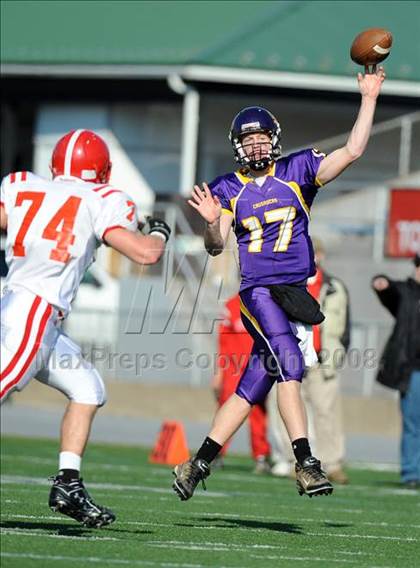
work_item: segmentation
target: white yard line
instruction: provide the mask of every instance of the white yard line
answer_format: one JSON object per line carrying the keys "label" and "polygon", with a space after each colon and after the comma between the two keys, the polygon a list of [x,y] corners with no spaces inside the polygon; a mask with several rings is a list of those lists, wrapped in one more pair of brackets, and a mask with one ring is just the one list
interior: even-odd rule
{"label": "white yard line", "polygon": [[386,472],[397,473],[401,470],[399,464],[389,463],[381,463],[359,462],[354,462],[348,465],[352,469],[373,471]]}
{"label": "white yard line", "polygon": [[[366,512],[365,510],[359,509],[339,508],[334,508],[334,511],[342,513],[342,512],[352,514],[365,514]],[[331,507],[321,507],[317,506],[319,507],[314,507],[314,511],[317,511],[322,513],[325,512],[331,512]]]}
{"label": "white yard line", "polygon": [[[411,497],[419,495],[420,491],[416,489],[394,488],[388,488],[379,486],[374,487],[375,496],[382,495],[410,496]],[[373,488],[372,486],[360,485],[352,483],[350,488],[353,492],[353,488],[354,489],[360,492],[367,492],[372,493]],[[345,486],[338,487],[334,486],[335,491],[337,488],[341,491],[347,490]]]}
{"label": "white yard line", "polygon": [[[217,546],[202,546],[199,544],[196,545],[195,544],[191,545],[171,545],[171,550],[181,550],[196,551],[219,552],[237,552],[237,550],[230,550],[229,548]],[[158,543],[160,544],[148,545],[154,548],[163,549],[167,549],[168,547],[166,543]]]}
{"label": "white yard line", "polygon": [[17,519],[36,520],[40,520],[44,521],[46,520],[63,521],[67,521],[69,522],[73,520],[63,515],[57,516],[59,515],[36,515],[14,514],[2,514],[0,519],[9,519],[13,518]]}
{"label": "white yard line", "polygon": [[[169,562],[158,562],[128,559],[112,559],[99,557],[79,556],[44,555],[39,554],[2,552],[0,556],[6,558],[21,558],[44,561],[47,560],[56,561],[76,562],[83,566],[87,563],[119,565],[138,566],[159,566],[165,568],[209,568],[200,564],[196,564]],[[240,567],[228,567],[231,568],[242,568]],[[228,568],[221,566],[217,568]]]}
{"label": "white yard line", "polygon": [[330,558],[331,557],[326,558],[316,557],[317,556],[309,557],[292,556],[276,555],[257,555],[249,554],[250,558],[253,558],[261,560],[279,560],[300,561],[321,562],[325,562],[324,566],[327,566],[331,563],[349,563],[353,564],[356,562],[353,560],[339,559],[335,560]]}
{"label": "white yard line", "polygon": [[357,556],[370,556],[374,555],[375,556],[382,556],[385,555],[377,552],[377,551],[369,553],[360,551],[355,552],[351,551],[335,551],[336,554],[348,555]]}
{"label": "white yard line", "polygon": [[[255,550],[280,549],[284,549],[288,547],[284,546],[258,545],[231,544],[210,542],[193,542],[169,541],[164,543],[157,541],[156,542],[150,541],[145,544],[160,548],[165,548],[170,544],[171,549],[184,550],[195,550],[217,552],[234,552],[241,551],[245,549]],[[354,565],[355,560],[338,559],[310,557],[295,557],[280,555],[265,555],[249,553],[249,557],[262,560],[267,559],[296,560],[304,561],[305,560],[309,560],[339,563],[353,563]]]}
{"label": "white yard line", "polygon": [[[30,463],[40,465],[49,465],[54,466],[55,470],[58,465],[58,460],[49,458],[42,458],[35,456],[18,456],[11,454],[1,454],[1,461],[17,461],[26,463]],[[133,466],[113,464],[109,463],[98,463],[88,463],[84,464],[84,468],[111,470],[124,471],[138,471],[138,467],[133,465]]]}
{"label": "white yard line", "polygon": [[98,537],[94,536],[90,537],[80,536],[65,535],[53,534],[42,531],[28,530],[17,528],[0,528],[0,535],[12,535],[20,537],[22,536],[39,537],[51,538],[60,539],[92,541],[119,541],[123,539],[111,537]]}
{"label": "white yard line", "polygon": [[[163,568],[204,568],[204,565],[196,564],[169,562],[159,562],[128,559],[113,559],[97,557],[77,556],[46,555],[26,553],[14,553],[2,552],[0,557],[7,558],[17,558],[43,561],[47,560],[56,561],[77,562],[83,565],[87,563],[136,566],[159,566]],[[354,561],[344,559],[334,560],[330,558],[290,556],[282,555],[262,555],[250,554],[248,557],[263,560],[313,561],[324,562],[326,566],[329,562],[340,563],[354,563]],[[187,550],[202,550],[201,548],[195,547],[183,547]],[[228,567],[217,564],[217,568],[226,568]],[[242,568],[238,566],[232,567],[229,568]],[[206,565],[207,568],[211,568],[211,565]],[[213,549],[215,552],[219,549]]]}
{"label": "white yard line", "polygon": [[[366,522],[368,521],[360,523],[360,524],[383,527],[394,527],[407,528],[420,529],[420,524],[413,524],[399,523],[377,522]],[[334,522],[336,521],[331,521]]]}
{"label": "white yard line", "polygon": [[239,544],[228,543],[208,541],[187,541],[171,540],[167,541],[148,541],[144,544],[153,545],[159,545],[163,544],[170,545],[180,545],[191,546],[195,545],[206,546],[215,546],[222,547],[228,549],[236,549],[240,550],[244,549],[274,549],[272,550],[282,549],[286,548],[286,545],[251,544],[248,545],[243,543]]}
{"label": "white yard line", "polygon": [[420,540],[412,537],[398,537],[392,536],[370,535],[367,534],[363,535],[343,533],[334,533],[312,532],[305,532],[304,534],[307,536],[331,537],[346,538],[374,539],[375,540],[388,540],[404,542],[417,542]]}

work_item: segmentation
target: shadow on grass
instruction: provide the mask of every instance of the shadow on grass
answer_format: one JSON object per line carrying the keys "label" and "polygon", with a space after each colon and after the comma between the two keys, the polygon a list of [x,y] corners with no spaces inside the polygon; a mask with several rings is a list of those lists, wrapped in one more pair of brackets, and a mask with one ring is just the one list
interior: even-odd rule
{"label": "shadow on grass", "polygon": [[298,525],[290,523],[272,522],[258,520],[234,518],[219,517],[215,516],[213,517],[202,517],[200,520],[207,524],[222,528],[247,528],[268,530],[278,532],[297,534],[302,534],[302,527]]}
{"label": "shadow on grass", "polygon": [[353,527],[354,525],[353,523],[337,522],[325,521],[324,523],[325,527],[330,528],[344,528]]}
{"label": "shadow on grass", "polygon": [[109,526],[98,529],[90,528],[77,525],[71,525],[59,523],[45,522],[40,521],[36,522],[20,521],[1,521],[0,527],[4,529],[37,530],[41,530],[50,531],[57,535],[79,537],[83,537],[100,534],[109,529],[114,533],[143,534],[153,534],[153,531],[147,530],[128,530],[120,529]]}
{"label": "shadow on grass", "polygon": [[406,488],[399,478],[394,480],[380,480],[375,483],[376,488],[377,487],[387,488],[398,489],[404,489]]}
{"label": "shadow on grass", "polygon": [[250,474],[253,470],[255,466],[255,463],[250,461],[247,463],[234,463],[227,461],[222,467],[218,466],[214,467],[212,470],[219,472],[223,474],[236,473],[243,473]]}

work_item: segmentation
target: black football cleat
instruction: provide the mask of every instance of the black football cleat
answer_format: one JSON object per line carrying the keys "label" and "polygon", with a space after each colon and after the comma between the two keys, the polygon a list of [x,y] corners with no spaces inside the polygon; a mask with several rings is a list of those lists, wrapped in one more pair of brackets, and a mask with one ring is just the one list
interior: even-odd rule
{"label": "black football cleat", "polygon": [[310,457],[306,458],[302,464],[295,463],[296,482],[299,495],[307,494],[310,497],[320,495],[330,495],[333,491],[333,487],[326,475],[322,470],[320,461],[311,455]]}
{"label": "black football cleat", "polygon": [[176,478],[172,486],[174,490],[182,501],[186,501],[192,497],[197,485],[201,481],[204,489],[206,489],[204,481],[210,474],[210,468],[208,463],[204,460],[195,458],[178,465],[174,468],[173,473]]}
{"label": "black football cleat", "polygon": [[49,506],[53,512],[59,512],[72,518],[88,528],[99,528],[110,524],[115,521],[116,517],[111,510],[94,503],[92,499],[84,486],[82,478],[73,480],[65,484],[60,476],[50,478],[53,482],[49,497]]}

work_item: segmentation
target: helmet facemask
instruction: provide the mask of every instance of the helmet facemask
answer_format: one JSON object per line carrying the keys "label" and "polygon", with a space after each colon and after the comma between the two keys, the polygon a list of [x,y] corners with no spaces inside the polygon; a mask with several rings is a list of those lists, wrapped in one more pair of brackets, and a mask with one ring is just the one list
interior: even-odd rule
{"label": "helmet facemask", "polygon": [[[253,142],[249,142],[248,144],[244,144],[244,139],[250,134],[248,133],[241,136],[236,144],[236,150],[241,159],[240,163],[249,167],[253,170],[258,171],[266,169],[277,157],[277,151],[273,151],[273,136],[271,131],[259,131],[264,134],[265,134],[269,137],[269,141]],[[251,146],[252,150],[250,151],[246,149],[246,146]]]}
{"label": "helmet facemask", "polygon": [[98,172],[98,178],[100,183],[108,183],[110,178],[112,166],[112,162],[110,160],[109,163],[105,165],[104,169],[102,171]]}
{"label": "helmet facemask", "polygon": [[[260,171],[266,169],[274,161],[279,159],[281,155],[281,148],[280,141],[281,131],[279,123],[271,113],[261,107],[249,107],[244,109],[234,118],[229,136],[234,152],[235,160],[243,166],[246,166],[256,171]],[[254,152],[247,153],[243,144],[243,140],[247,135],[259,133],[265,134],[270,138],[270,142],[261,142],[260,145],[270,145],[271,149],[263,154],[260,149],[256,148]],[[259,142],[251,144],[255,147],[259,146]]]}

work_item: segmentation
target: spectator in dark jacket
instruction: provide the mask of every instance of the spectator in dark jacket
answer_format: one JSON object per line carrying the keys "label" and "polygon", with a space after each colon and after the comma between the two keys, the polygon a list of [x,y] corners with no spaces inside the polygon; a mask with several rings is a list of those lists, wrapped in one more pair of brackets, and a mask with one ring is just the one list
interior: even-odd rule
{"label": "spectator in dark jacket", "polygon": [[392,333],[386,345],[380,364],[377,379],[381,384],[400,391],[401,397],[402,428],[401,451],[401,475],[402,481],[407,487],[420,488],[420,255],[416,255],[414,260],[415,270],[414,278],[409,278],[405,281],[394,281],[383,275],[378,275],[373,278],[372,285],[381,302],[395,318],[395,325]]}

